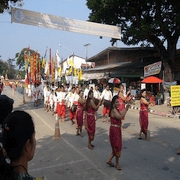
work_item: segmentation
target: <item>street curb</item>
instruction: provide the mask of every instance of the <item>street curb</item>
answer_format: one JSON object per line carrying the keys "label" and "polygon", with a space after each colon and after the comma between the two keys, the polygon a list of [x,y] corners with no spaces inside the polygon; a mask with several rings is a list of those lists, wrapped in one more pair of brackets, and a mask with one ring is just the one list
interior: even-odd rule
{"label": "street curb", "polygon": [[[180,116],[179,115],[175,115],[165,112],[158,112],[149,108],[148,111],[150,113],[154,115],[163,116],[164,117],[173,118],[180,119]],[[140,107],[132,106],[130,106],[130,109],[140,110]]]}

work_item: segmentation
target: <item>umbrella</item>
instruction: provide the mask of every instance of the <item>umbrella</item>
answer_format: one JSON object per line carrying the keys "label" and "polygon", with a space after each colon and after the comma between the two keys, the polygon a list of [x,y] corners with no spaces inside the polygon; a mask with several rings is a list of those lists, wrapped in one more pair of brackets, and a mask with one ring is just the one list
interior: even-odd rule
{"label": "umbrella", "polygon": [[150,76],[148,77],[146,77],[143,81],[142,79],[141,83],[162,83],[163,81],[161,79],[154,76]]}
{"label": "umbrella", "polygon": [[120,79],[116,78],[110,78],[108,81],[108,83],[118,84],[121,83]]}

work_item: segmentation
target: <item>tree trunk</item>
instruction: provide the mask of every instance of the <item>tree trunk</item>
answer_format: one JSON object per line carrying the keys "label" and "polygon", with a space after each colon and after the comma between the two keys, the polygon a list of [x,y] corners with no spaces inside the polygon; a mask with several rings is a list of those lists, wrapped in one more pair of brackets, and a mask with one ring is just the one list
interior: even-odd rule
{"label": "tree trunk", "polygon": [[168,63],[168,62],[163,61],[163,66],[164,70],[163,75],[163,80],[166,82],[170,82],[174,81],[174,75],[172,71],[171,72],[171,68]]}

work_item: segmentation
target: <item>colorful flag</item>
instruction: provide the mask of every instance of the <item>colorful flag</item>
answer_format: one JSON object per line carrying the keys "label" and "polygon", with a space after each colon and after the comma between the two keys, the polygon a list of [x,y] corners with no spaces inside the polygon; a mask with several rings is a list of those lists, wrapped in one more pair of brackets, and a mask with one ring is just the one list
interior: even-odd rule
{"label": "colorful flag", "polygon": [[73,58],[72,57],[68,59],[69,61],[68,62],[69,66],[75,67],[74,66]]}
{"label": "colorful flag", "polygon": [[58,69],[61,65],[60,56],[58,50],[56,52],[56,61],[57,67]]}

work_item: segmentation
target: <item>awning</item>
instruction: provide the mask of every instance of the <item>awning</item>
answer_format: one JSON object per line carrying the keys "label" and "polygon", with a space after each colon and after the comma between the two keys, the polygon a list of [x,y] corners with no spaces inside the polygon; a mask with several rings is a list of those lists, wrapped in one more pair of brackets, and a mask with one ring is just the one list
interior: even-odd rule
{"label": "awning", "polygon": [[151,76],[147,77],[140,82],[144,83],[162,83],[163,81],[163,80],[154,76]]}
{"label": "awning", "polygon": [[96,79],[108,78],[108,75],[103,72],[104,73],[96,73],[98,72],[91,73],[87,73],[85,72],[82,76],[83,79],[87,81],[89,80]]}
{"label": "awning", "polygon": [[119,63],[106,65],[100,66],[94,67],[96,68],[87,69],[85,72],[99,71],[113,69],[118,67],[122,67],[133,62],[130,61],[128,62],[121,62]]}

